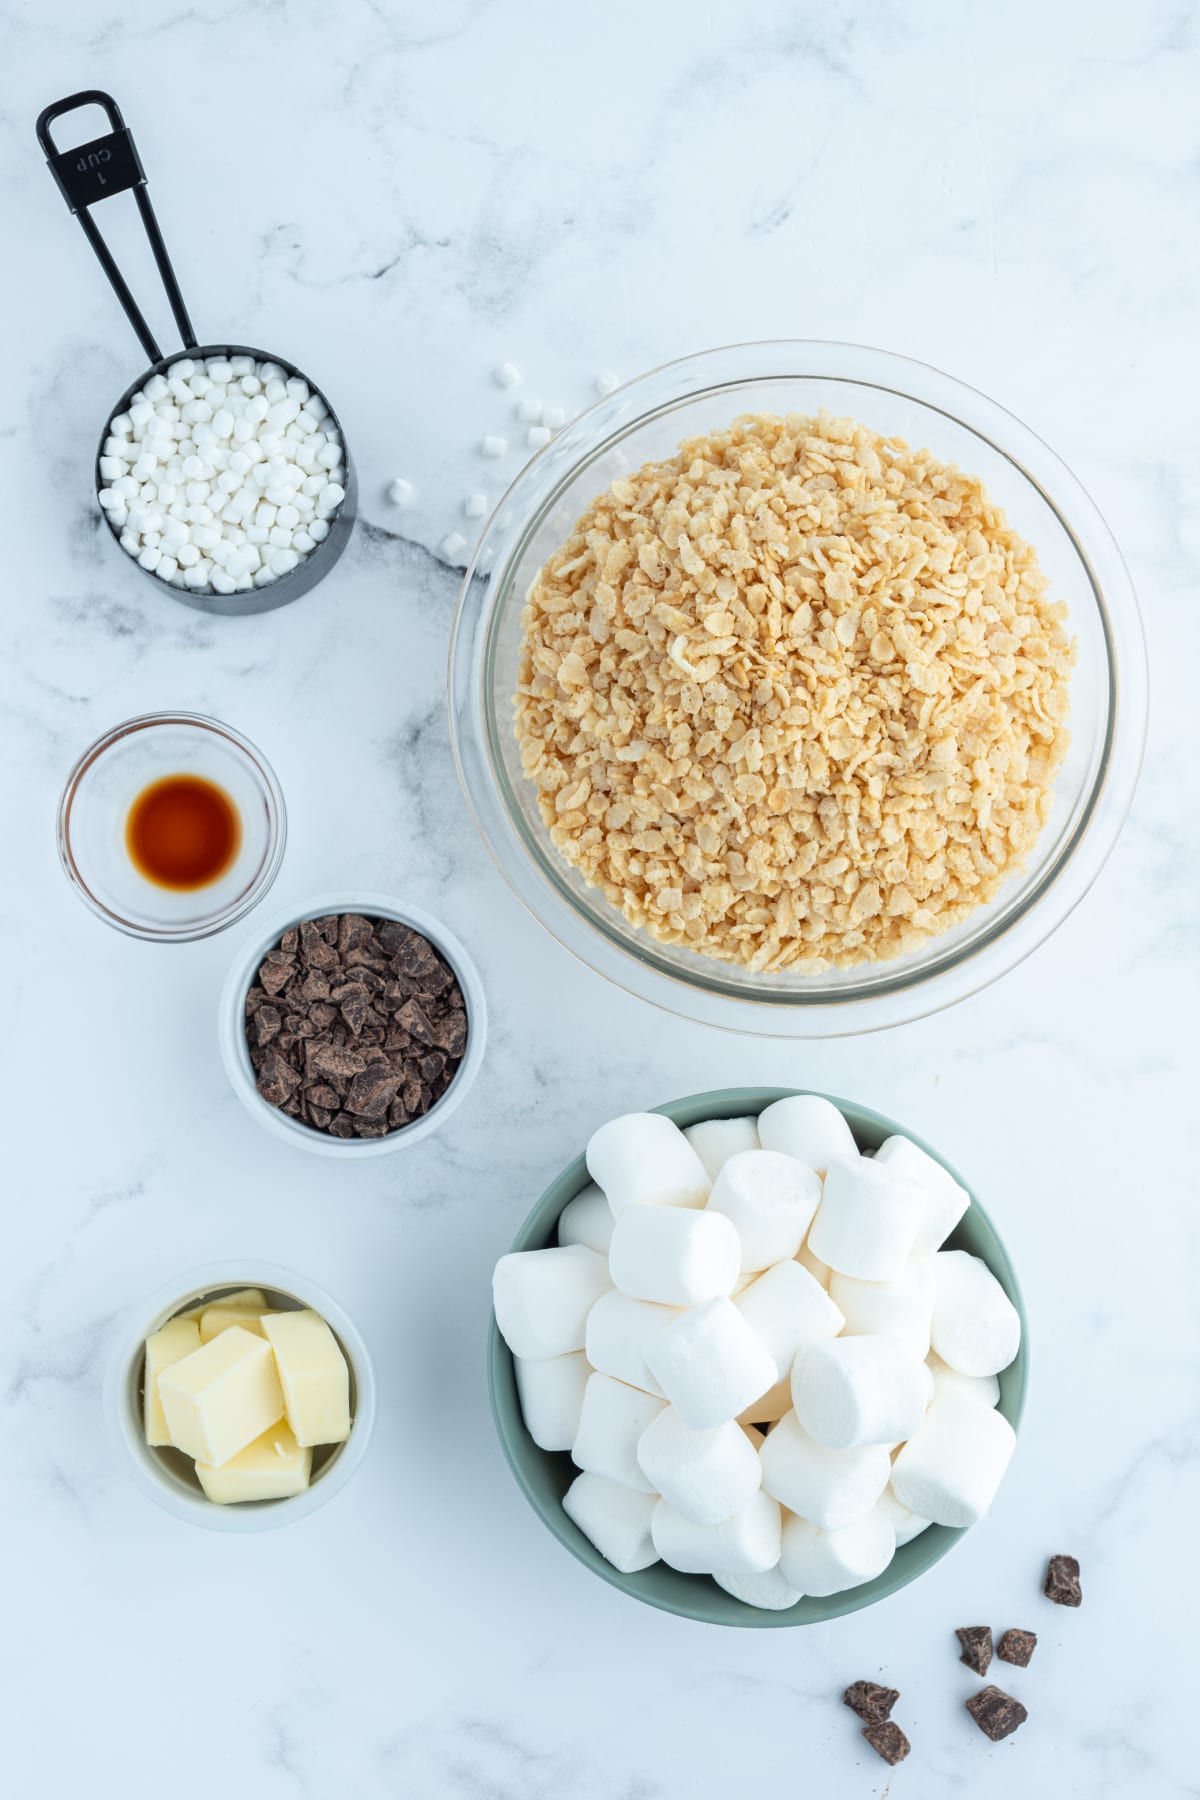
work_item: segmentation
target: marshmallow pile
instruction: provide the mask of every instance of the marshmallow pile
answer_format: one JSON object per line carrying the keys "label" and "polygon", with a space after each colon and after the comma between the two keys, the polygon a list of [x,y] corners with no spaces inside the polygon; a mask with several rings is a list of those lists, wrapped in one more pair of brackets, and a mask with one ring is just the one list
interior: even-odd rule
{"label": "marshmallow pile", "polygon": [[322,396],[278,365],[242,356],[179,359],[132,396],[128,411],[111,418],[99,461],[99,500],[125,549],[143,567],[174,586],[226,595],[268,585],[294,569],[328,535],[329,523],[344,500],[342,443]]}
{"label": "marshmallow pile", "polygon": [[683,1572],[707,1575],[745,1604],[780,1611],[806,1596],[828,1596],[879,1577],[899,1547],[933,1524],[964,1528],[984,1516],[1016,1445],[1013,1430],[998,1410],[999,1376],[1019,1348],[1019,1315],[984,1262],[965,1251],[941,1249],[970,1204],[968,1194],[920,1147],[898,1135],[862,1156],[841,1112],[821,1096],[801,1095],[774,1102],[760,1116],[707,1121],[682,1131],[659,1114],[627,1114],[599,1128],[586,1148],[590,1184],[562,1210],[556,1248],[505,1255],[496,1266],[493,1287],[497,1324],[513,1355],[525,1427],[543,1451],[568,1451],[580,1471],[562,1502],[569,1516],[614,1568],[632,1574],[660,1560]]}

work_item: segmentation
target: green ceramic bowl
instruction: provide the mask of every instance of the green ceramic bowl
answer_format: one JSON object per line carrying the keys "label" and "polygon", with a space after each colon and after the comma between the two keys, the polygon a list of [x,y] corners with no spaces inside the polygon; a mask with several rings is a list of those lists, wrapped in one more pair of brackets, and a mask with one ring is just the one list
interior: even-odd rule
{"label": "green ceramic bowl", "polygon": [[[562,1510],[561,1500],[577,1472],[566,1453],[544,1453],[528,1437],[521,1414],[512,1355],[500,1336],[493,1313],[488,1342],[488,1374],[492,1411],[505,1455],[522,1490],[549,1530],[579,1561],[622,1592],[659,1609],[706,1623],[746,1627],[798,1626],[821,1622],[874,1604],[911,1583],[948,1552],[963,1533],[934,1525],[897,1551],[887,1570],[872,1582],[827,1598],[805,1598],[785,1612],[762,1611],[734,1599],[706,1577],[682,1574],[661,1563],[629,1576],[611,1566]],[[970,1207],[946,1246],[964,1249],[981,1257],[999,1280],[1021,1317],[1022,1343],[1015,1361],[1000,1376],[999,1409],[1016,1430],[1024,1407],[1028,1365],[1027,1325],[1021,1293],[1010,1260],[990,1218],[964,1179],[928,1144],[898,1123],[857,1104],[828,1095],[845,1116],[862,1151],[873,1150],[893,1133],[903,1133],[939,1160],[972,1195]],[[683,1127],[711,1118],[757,1115],[773,1101],[804,1090],[762,1087],[725,1089],[687,1097],[655,1108]],[[576,1157],[545,1190],[513,1240],[514,1252],[542,1248],[555,1244],[557,1220],[564,1206],[589,1182],[583,1155]]]}

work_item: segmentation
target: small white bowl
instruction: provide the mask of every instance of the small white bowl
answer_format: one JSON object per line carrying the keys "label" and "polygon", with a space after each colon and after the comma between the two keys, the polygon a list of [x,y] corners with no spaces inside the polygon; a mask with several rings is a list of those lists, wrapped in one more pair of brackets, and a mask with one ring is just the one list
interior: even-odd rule
{"label": "small white bowl", "polygon": [[[444,925],[423,910],[374,892],[329,893],[275,912],[256,923],[255,936],[244,944],[234,961],[221,994],[218,1024],[220,1049],[226,1072],[241,1102],[258,1122],[290,1144],[320,1155],[359,1159],[378,1156],[411,1146],[437,1129],[462,1101],[476,1077],[483,1058],[487,1021],[483,987],[476,967],[462,944]],[[419,931],[445,957],[457,979],[465,1001],[468,1030],[466,1052],[448,1088],[425,1115],[379,1139],[343,1139],[331,1136],[294,1119],[267,1103],[258,1092],[245,1031],[244,1000],[264,956],[293,924],[330,914],[350,912],[397,921]]]}
{"label": "small white bowl", "polygon": [[[184,1274],[133,1309],[122,1323],[105,1384],[105,1410],[116,1436],[128,1453],[130,1471],[141,1490],[176,1518],[208,1530],[250,1532],[275,1528],[298,1520],[326,1504],[346,1485],[364,1458],[373,1432],[377,1403],[374,1369],[365,1341],[337,1301],[317,1285],[276,1264],[256,1261],[209,1264]],[[344,1444],[316,1450],[312,1485],[301,1494],[283,1499],[225,1505],[209,1501],[200,1487],[189,1459],[173,1449],[149,1446],[145,1441],[142,1399],[145,1339],[177,1314],[205,1299],[246,1286],[261,1286],[270,1295],[320,1313],[341,1345],[350,1369],[352,1431]]]}

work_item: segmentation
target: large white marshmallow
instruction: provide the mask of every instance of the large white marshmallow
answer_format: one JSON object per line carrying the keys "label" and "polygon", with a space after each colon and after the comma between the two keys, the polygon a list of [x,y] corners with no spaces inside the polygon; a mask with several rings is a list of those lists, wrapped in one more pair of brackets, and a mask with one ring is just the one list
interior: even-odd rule
{"label": "large white marshmallow", "polygon": [[807,1242],[799,1252],[796,1260],[809,1271],[825,1290],[829,1291],[833,1271],[828,1264],[814,1256]]}
{"label": "large white marshmallow", "polygon": [[581,1244],[601,1255],[607,1256],[614,1223],[613,1213],[603,1192],[596,1184],[590,1183],[564,1207],[558,1221],[558,1240],[560,1245]]}
{"label": "large white marshmallow", "polygon": [[789,1609],[805,1596],[788,1582],[780,1566],[760,1574],[739,1576],[718,1575],[713,1578],[718,1586],[744,1604],[762,1610],[780,1611]]}
{"label": "large white marshmallow", "polygon": [[665,1394],[689,1428],[702,1431],[735,1419],[742,1411],[777,1382],[780,1373],[771,1354],[730,1299],[718,1296],[680,1314],[646,1349],[648,1366]]}
{"label": "large white marshmallow", "polygon": [[935,1257],[935,1292],[931,1339],[933,1347],[942,1360],[963,1375],[980,1376],[995,1375],[1007,1367],[1016,1356],[1020,1341],[1020,1316],[983,1260],[964,1251],[941,1251]]}
{"label": "large white marshmallow", "polygon": [[745,1507],[761,1484],[761,1469],[756,1447],[739,1425],[731,1422],[703,1431],[690,1430],[674,1407],[668,1406],[647,1428],[637,1445],[637,1457],[648,1482],[685,1520],[698,1525],[718,1525]]}
{"label": "large white marshmallow", "polygon": [[770,1424],[782,1418],[792,1407],[790,1373],[789,1377],[775,1384],[756,1400],[748,1405],[738,1416],[738,1422],[745,1427]]}
{"label": "large white marshmallow", "polygon": [[875,1160],[923,1186],[927,1194],[926,1208],[913,1245],[913,1255],[927,1255],[939,1250],[970,1206],[970,1196],[940,1163],[910,1140],[900,1135],[893,1135],[884,1141],[875,1154]]}
{"label": "large white marshmallow", "polygon": [[612,1285],[605,1258],[580,1244],[505,1254],[497,1263],[493,1277],[493,1299],[498,1328],[514,1355],[536,1360],[568,1354],[584,1348],[587,1317],[596,1300]]}
{"label": "large white marshmallow", "polygon": [[659,1113],[627,1113],[608,1122],[594,1132],[585,1150],[588,1172],[605,1193],[615,1218],[634,1205],[647,1204],[690,1208],[703,1206],[711,1185],[704,1165],[675,1123]]}
{"label": "large white marshmallow", "polygon": [[631,1574],[650,1567],[660,1559],[651,1537],[651,1521],[658,1502],[657,1496],[638,1492],[594,1473],[584,1472],[577,1476],[563,1499],[563,1509],[605,1559],[622,1573]]}
{"label": "large white marshmallow", "polygon": [[844,1324],[842,1312],[813,1276],[797,1261],[782,1261],[766,1271],[734,1301],[740,1313],[772,1355],[782,1378],[787,1379],[798,1351],[805,1344],[837,1336]]}
{"label": "large white marshmallow", "polygon": [[587,1359],[581,1351],[562,1356],[534,1361],[514,1357],[516,1381],[525,1425],[535,1444],[545,1451],[570,1451],[577,1435],[585,1390],[590,1372]]}
{"label": "large white marshmallow", "polygon": [[803,1429],[793,1410],[770,1430],[760,1453],[763,1486],[779,1503],[823,1529],[837,1529],[852,1523],[870,1511],[890,1481],[892,1466],[888,1450],[879,1444],[838,1451],[821,1445]]}
{"label": "large white marshmallow", "polygon": [[759,1489],[739,1512],[717,1526],[701,1526],[688,1521],[664,1499],[660,1499],[651,1518],[652,1541],[661,1559],[683,1573],[735,1576],[761,1574],[778,1565],[781,1549],[782,1520],[779,1506]]}
{"label": "large white marshmallow", "polygon": [[881,1575],[891,1562],[895,1549],[894,1533],[886,1512],[878,1506],[847,1527],[823,1530],[802,1517],[789,1517],[784,1526],[780,1568],[785,1580],[808,1596],[826,1597],[861,1585]]}
{"label": "large white marshmallow", "polygon": [[932,1521],[914,1513],[898,1501],[889,1485],[877,1503],[877,1508],[887,1518],[893,1529],[896,1547],[899,1548],[911,1541],[929,1527]]}
{"label": "large white marshmallow", "polygon": [[892,1468],[891,1487],[898,1501],[918,1515],[945,1526],[964,1527],[977,1523],[989,1508],[1015,1448],[1015,1433],[1003,1415],[960,1393],[942,1392],[932,1402],[919,1429],[901,1449]]}
{"label": "large white marshmallow", "polygon": [[925,1190],[871,1159],[857,1156],[834,1159],[826,1174],[821,1202],[807,1239],[810,1250],[837,1272],[868,1281],[891,1281],[899,1278],[909,1254],[926,1205]]}
{"label": "large white marshmallow", "polygon": [[640,1491],[653,1491],[637,1460],[637,1444],[646,1429],[663,1409],[664,1401],[602,1374],[593,1372],[586,1383],[578,1430],[570,1453],[578,1467]]}
{"label": "large white marshmallow", "polygon": [[741,1245],[741,1266],[743,1271],[763,1270],[784,1259],[796,1258],[821,1200],[821,1180],[812,1169],[779,1152],[761,1149],[744,1151],[730,1157],[717,1176],[708,1199],[708,1210],[727,1215],[737,1230]]}
{"label": "large white marshmallow", "polygon": [[662,1330],[681,1315],[678,1309],[634,1299],[614,1289],[601,1296],[587,1317],[585,1350],[588,1361],[594,1369],[661,1398],[662,1389],[646,1363],[646,1348]]}
{"label": "large white marshmallow", "polygon": [[842,1114],[830,1101],[815,1095],[799,1095],[785,1098],[771,1104],[759,1115],[758,1128],[761,1146],[793,1156],[822,1175],[835,1158],[857,1155],[857,1147],[849,1125]]}
{"label": "large white marshmallow", "polygon": [[927,1364],[932,1378],[934,1395],[944,1391],[956,1391],[988,1407],[994,1407],[1000,1399],[1000,1387],[998,1377],[993,1375],[979,1377],[964,1375],[952,1368],[939,1357],[936,1352],[931,1351],[927,1359]]}
{"label": "large white marshmallow", "polygon": [[756,1118],[752,1116],[727,1119],[716,1119],[700,1122],[684,1129],[684,1136],[700,1158],[711,1181],[715,1180],[725,1162],[735,1154],[760,1147]]}
{"label": "large white marshmallow", "polygon": [[612,1284],[631,1297],[674,1307],[688,1307],[717,1296],[728,1296],[739,1276],[741,1251],[737,1233],[731,1221],[722,1213],[653,1204],[631,1206],[617,1218],[610,1247],[609,1264]]}
{"label": "large white marshmallow", "polygon": [[866,1335],[836,1338],[807,1345],[799,1352],[792,1370],[791,1385],[795,1414],[806,1431],[826,1448],[844,1450],[864,1445],[892,1445],[908,1438],[922,1423],[933,1382],[925,1362],[888,1337]]}
{"label": "large white marshmallow", "polygon": [[912,1256],[893,1282],[865,1282],[840,1273],[832,1273],[829,1290],[830,1296],[844,1315],[846,1335],[883,1334],[895,1338],[908,1351],[922,1360],[929,1354],[935,1283],[934,1261],[932,1255]]}

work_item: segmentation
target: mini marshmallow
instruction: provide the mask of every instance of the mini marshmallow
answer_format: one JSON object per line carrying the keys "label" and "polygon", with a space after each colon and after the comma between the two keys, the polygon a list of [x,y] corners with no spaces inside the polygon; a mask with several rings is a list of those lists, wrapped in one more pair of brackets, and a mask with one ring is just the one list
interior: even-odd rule
{"label": "mini marshmallow", "polygon": [[814,1171],[781,1152],[760,1149],[743,1151],[729,1158],[718,1174],[708,1200],[708,1210],[728,1215],[737,1230],[741,1244],[743,1271],[765,1269],[782,1260],[796,1257],[822,1198],[821,1181]]}
{"label": "mini marshmallow", "polygon": [[812,1252],[838,1272],[866,1281],[888,1282],[899,1278],[924,1213],[926,1198],[924,1190],[871,1159],[856,1156],[834,1158],[826,1173],[821,1203],[807,1239]]}
{"label": "mini marshmallow", "polygon": [[891,1336],[922,1361],[929,1355],[934,1295],[934,1260],[930,1254],[910,1258],[895,1281],[887,1282],[865,1282],[840,1273],[831,1274],[829,1294],[844,1315],[847,1335],[880,1334]]}
{"label": "mini marshmallow", "polygon": [[580,1244],[533,1251],[509,1253],[499,1259],[493,1277],[493,1298],[498,1328],[514,1355],[536,1360],[572,1353],[584,1347],[587,1317],[593,1305],[611,1284],[605,1259]]}
{"label": "mini marshmallow", "polygon": [[591,1373],[585,1387],[578,1429],[570,1452],[578,1467],[644,1492],[654,1491],[637,1460],[637,1445],[643,1433],[663,1409],[665,1402],[601,1373]]}
{"label": "mini marshmallow", "polygon": [[629,1113],[607,1122],[591,1135],[586,1151],[587,1168],[594,1181],[603,1189],[616,1218],[633,1205],[645,1203],[667,1206],[696,1208],[704,1205],[711,1183],[702,1162],[679,1129],[670,1119],[656,1113]]}
{"label": "mini marshmallow", "polygon": [[747,1435],[735,1422],[696,1432],[688,1427],[675,1408],[667,1406],[647,1428],[636,1447],[639,1464],[650,1485],[686,1522],[711,1527],[722,1523],[747,1506],[761,1484],[761,1468],[757,1451]]}
{"label": "mini marshmallow", "polygon": [[537,1361],[514,1358],[516,1380],[524,1422],[531,1438],[538,1447],[549,1452],[570,1451],[578,1433],[585,1389],[590,1373],[587,1360],[581,1351]]}
{"label": "mini marshmallow", "polygon": [[508,446],[505,437],[493,434],[483,436],[480,445],[481,454],[492,459],[498,459],[506,453]]}
{"label": "mini marshmallow", "polygon": [[863,1445],[891,1445],[906,1440],[922,1423],[933,1382],[924,1361],[907,1352],[891,1337],[864,1335],[840,1337],[806,1345],[799,1353],[792,1369],[791,1384],[796,1417],[807,1432],[828,1449],[846,1450]]}
{"label": "mini marshmallow", "polygon": [[595,381],[596,392],[602,397],[606,397],[614,391],[620,384],[620,378],[612,372],[606,370],[598,374]]}
{"label": "mini marshmallow", "polygon": [[892,1135],[877,1149],[874,1159],[923,1187],[927,1195],[926,1209],[913,1246],[913,1255],[931,1254],[940,1248],[970,1206],[970,1196],[939,1162],[905,1136]]}
{"label": "mini marshmallow", "polygon": [[651,1394],[662,1397],[663,1390],[647,1364],[647,1351],[668,1326],[682,1316],[678,1309],[632,1298],[614,1289],[601,1296],[588,1315],[585,1344],[586,1357],[594,1369]]}
{"label": "mini marshmallow", "polygon": [[917,1432],[902,1447],[892,1468],[891,1486],[897,1500],[918,1515],[945,1526],[964,1527],[977,1523],[987,1512],[1010,1461],[1016,1443],[1014,1431],[1003,1415],[958,1392],[944,1391],[934,1397]]}
{"label": "mini marshmallow", "polygon": [[451,531],[442,538],[438,547],[439,559],[453,567],[465,566],[466,541],[457,531]]}
{"label": "mini marshmallow", "polygon": [[997,1374],[1012,1362],[1020,1345],[1020,1318],[995,1276],[981,1259],[964,1251],[940,1251],[935,1257],[935,1289],[931,1341],[940,1358],[963,1375],[978,1376]]}
{"label": "mini marshmallow", "polygon": [[857,1147],[850,1126],[835,1105],[821,1096],[807,1094],[787,1097],[773,1103],[764,1110],[757,1121],[762,1146],[794,1157],[823,1175],[834,1158],[857,1155]]}
{"label": "mini marshmallow", "polygon": [[988,1407],[994,1407],[1000,1399],[1000,1387],[997,1375],[977,1376],[965,1375],[952,1368],[932,1350],[927,1357],[927,1363],[932,1379],[934,1395],[943,1391],[955,1391]]}
{"label": "mini marshmallow", "polygon": [[487,516],[489,505],[487,495],[476,493],[467,496],[464,502],[464,515],[470,519],[478,519]]}
{"label": "mini marshmallow", "polygon": [[833,1530],[853,1523],[870,1511],[890,1481],[892,1466],[888,1450],[879,1444],[844,1450],[826,1448],[804,1430],[793,1410],[771,1429],[760,1452],[763,1488],[781,1504],[822,1529]]}
{"label": "mini marshmallow", "polygon": [[750,1575],[764,1573],[780,1563],[782,1524],[780,1507],[759,1489],[742,1510],[715,1527],[690,1523],[664,1499],[659,1499],[651,1519],[651,1537],[660,1557],[671,1567],[685,1573],[717,1575]]}
{"label": "mini marshmallow", "polygon": [[651,1536],[651,1520],[659,1502],[655,1496],[641,1493],[595,1474],[585,1472],[576,1477],[563,1499],[564,1511],[606,1560],[622,1573],[631,1574],[647,1568],[660,1560]]}
{"label": "mini marshmallow", "polygon": [[498,366],[494,371],[494,379],[501,388],[507,390],[518,384],[521,379],[521,374],[515,365],[507,361]]}
{"label": "mini marshmallow", "polygon": [[416,498],[416,490],[414,484],[405,478],[397,477],[390,484],[387,490],[387,496],[391,503],[397,507],[404,508],[411,506]]}
{"label": "mini marshmallow", "polygon": [[783,1379],[788,1377],[800,1347],[819,1340],[836,1338],[845,1323],[839,1308],[816,1280],[798,1261],[782,1261],[762,1274],[735,1301],[740,1313],[769,1351]]}
{"label": "mini marshmallow", "polygon": [[801,1249],[796,1260],[809,1271],[827,1292],[831,1284],[832,1271],[827,1263],[814,1256],[807,1243]]}
{"label": "mini marshmallow", "polygon": [[[765,1344],[759,1339],[731,1300],[717,1296],[684,1312],[656,1336],[645,1352],[648,1367],[685,1423],[694,1430],[704,1430],[732,1420],[779,1380],[779,1371]],[[636,1209],[628,1218],[641,1216]]]}
{"label": "mini marshmallow", "polygon": [[532,449],[540,449],[550,442],[552,433],[546,426],[540,425],[530,426],[526,434],[527,445]]}
{"label": "mini marshmallow", "polygon": [[877,1502],[877,1508],[892,1526],[896,1548],[901,1547],[914,1539],[930,1526],[932,1521],[916,1514],[899,1502],[890,1486]]}
{"label": "mini marshmallow", "polygon": [[541,401],[536,399],[527,398],[518,402],[515,409],[515,415],[519,422],[530,424],[535,424],[541,422],[543,409]]}
{"label": "mini marshmallow", "polygon": [[800,1591],[791,1586],[779,1565],[761,1574],[740,1576],[718,1575],[713,1577],[717,1585],[743,1604],[762,1610],[778,1611],[787,1610],[804,1597]]}
{"label": "mini marshmallow", "polygon": [[877,1506],[858,1521],[838,1529],[820,1529],[802,1517],[789,1518],[784,1525],[780,1566],[784,1579],[808,1596],[825,1597],[856,1587],[881,1575],[891,1562],[895,1551],[895,1537],[887,1514]]}
{"label": "mini marshmallow", "polygon": [[792,1409],[790,1370],[789,1377],[775,1384],[757,1399],[749,1404],[738,1417],[738,1423],[747,1428],[775,1423]]}
{"label": "mini marshmallow", "polygon": [[592,1182],[563,1207],[558,1223],[558,1240],[560,1245],[579,1243],[604,1256],[608,1254],[614,1222],[612,1211],[602,1190]]}
{"label": "mini marshmallow", "polygon": [[738,1118],[706,1120],[685,1128],[683,1135],[695,1151],[703,1165],[711,1182],[715,1180],[725,1162],[732,1156],[743,1151],[760,1148],[756,1119],[752,1116]]}

